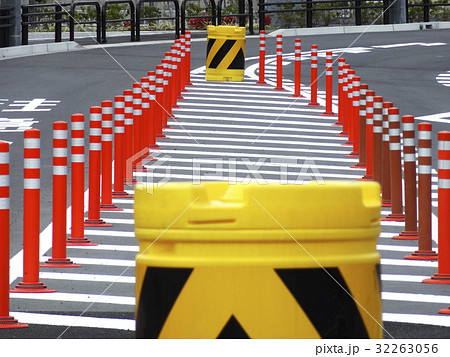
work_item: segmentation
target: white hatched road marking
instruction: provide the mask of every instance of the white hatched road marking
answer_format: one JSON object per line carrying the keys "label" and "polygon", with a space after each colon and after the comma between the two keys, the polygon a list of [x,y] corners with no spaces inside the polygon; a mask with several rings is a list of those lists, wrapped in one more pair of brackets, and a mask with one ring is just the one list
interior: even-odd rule
{"label": "white hatched road marking", "polygon": [[[322,109],[305,107],[309,98],[298,100],[289,98],[290,92],[280,94],[260,87],[256,93],[253,80],[240,83],[209,83],[204,81],[199,68],[192,77],[195,87],[189,87],[189,92],[183,94],[186,100],[180,103],[181,108],[174,111],[177,117],[169,125],[180,129],[167,130],[166,135],[177,140],[223,141],[224,145],[197,145],[180,143],[170,140],[158,142],[164,148],[159,155],[170,156],[159,168],[164,169],[166,164],[178,163],[170,169],[189,172],[171,175],[177,179],[191,179],[195,177],[192,166],[182,166],[195,158],[200,163],[217,164],[223,158],[254,158],[254,164],[259,158],[296,159],[292,167],[302,168],[303,160],[314,160],[318,170],[342,171],[336,174],[322,173],[322,177],[354,179],[363,176],[361,170],[349,169],[358,160],[344,157],[352,148],[340,146],[344,138],[335,136],[342,128],[330,126],[337,118],[320,116]],[[137,242],[130,226],[134,224],[133,219],[123,217],[134,212],[131,207],[121,212],[111,212],[103,219],[107,222],[125,225],[125,231],[110,229],[85,229],[86,236],[107,236],[120,239],[128,245],[110,244],[101,244],[95,247],[68,247],[69,253],[85,250],[89,252],[138,252]],[[123,319],[106,319],[60,315],[27,313],[18,311],[11,313],[24,322],[61,325],[114,328],[128,330],[134,330],[134,321]],[[134,306],[134,296],[122,296],[57,292],[52,294],[11,294],[11,299],[79,302]],[[437,266],[437,262],[405,261],[400,259],[384,258],[380,261],[383,267],[405,267],[409,271],[405,274],[381,274],[381,280],[388,282],[401,282],[415,284],[430,276],[415,275],[414,267],[432,268],[431,275]],[[135,282],[134,276],[124,276],[67,272],[44,272],[40,274],[41,279],[130,284]],[[400,222],[382,222],[381,238],[392,244],[378,244],[378,251],[404,255],[415,250],[413,245],[396,245],[389,238],[405,225]],[[390,291],[383,291],[383,301],[400,301],[422,303],[450,303],[448,295],[413,294]],[[383,320],[450,326],[449,320],[438,316],[411,314],[383,313]],[[76,263],[130,268],[134,267],[134,260],[74,256],[69,258]],[[41,235],[41,260],[45,261],[49,255],[44,255],[51,246],[51,224]],[[265,170],[237,170],[242,174],[261,174],[266,178],[275,172],[266,169],[272,165],[265,162],[257,167]],[[281,144],[291,147],[283,148],[250,145],[234,145],[243,142],[248,143],[260,136],[256,143]],[[334,150],[299,150],[298,144],[314,146],[323,146]],[[15,256],[11,277],[17,278],[21,260]],[[165,173],[136,173],[137,180],[150,175],[163,178]],[[133,199],[112,199],[116,204],[133,204]],[[314,153],[314,156],[297,156],[302,152]],[[302,86],[303,94],[309,95],[309,88]],[[185,135],[184,127],[196,129],[187,130],[192,136]],[[308,139],[304,141],[284,140],[289,138]],[[240,152],[226,152],[231,148],[238,149]],[[211,110],[216,102],[235,104],[220,104]],[[308,171],[309,176],[314,180],[314,173]],[[202,151],[188,149],[198,146]],[[317,133],[330,134],[321,138]],[[222,173],[228,173],[227,169],[218,169]],[[292,84],[285,87],[292,92]],[[252,151],[263,150],[261,155]],[[267,154],[267,150],[280,153]],[[236,107],[242,110],[227,110]],[[257,132],[243,132],[253,129]],[[205,179],[200,174],[197,179]],[[68,222],[71,213],[68,209]],[[203,102],[196,105],[195,100]],[[290,106],[286,112],[283,107]],[[231,125],[234,130],[227,131]],[[151,165],[159,166],[157,161]],[[292,63],[286,60],[284,65]],[[287,151],[293,155],[284,155]],[[177,157],[182,154],[189,157]],[[209,123],[204,120],[214,121]],[[225,135],[235,136],[230,138]]]}

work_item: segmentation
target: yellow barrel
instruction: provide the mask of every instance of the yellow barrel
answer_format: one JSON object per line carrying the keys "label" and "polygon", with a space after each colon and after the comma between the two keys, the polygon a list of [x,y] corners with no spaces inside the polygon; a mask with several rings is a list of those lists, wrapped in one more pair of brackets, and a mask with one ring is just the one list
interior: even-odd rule
{"label": "yellow barrel", "polygon": [[135,231],[139,244],[139,252],[136,258],[136,337],[144,338],[382,338],[381,304],[379,274],[380,257],[376,249],[381,207],[379,184],[372,182],[343,182],[311,183],[306,185],[252,184],[247,185],[212,182],[195,185],[191,183],[169,183],[155,190],[141,183],[135,187]]}
{"label": "yellow barrel", "polygon": [[205,79],[209,81],[244,81],[245,55],[245,27],[225,26],[207,26],[207,45],[206,74]]}

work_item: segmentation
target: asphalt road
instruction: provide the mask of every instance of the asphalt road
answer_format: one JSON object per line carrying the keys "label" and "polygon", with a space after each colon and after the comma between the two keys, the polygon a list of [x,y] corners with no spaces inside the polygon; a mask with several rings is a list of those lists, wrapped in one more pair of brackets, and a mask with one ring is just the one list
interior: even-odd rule
{"label": "asphalt road", "polygon": [[[100,105],[102,100],[110,100],[137,81],[160,62],[171,41],[157,41],[131,46],[120,46],[114,45],[69,52],[10,59],[1,61],[0,66],[0,117],[16,120],[34,118],[33,127],[40,129],[42,134],[41,230],[51,222],[51,160],[52,156],[51,127],[53,122],[59,120],[69,121],[72,113],[82,113],[88,117],[90,106]],[[435,77],[449,70],[448,60],[450,52],[448,41],[450,30],[425,30],[406,32],[301,36],[303,51],[309,51],[312,44],[317,44],[320,50],[332,50],[346,52],[342,55],[357,73],[376,93],[393,102],[400,110],[401,114],[410,114],[417,117],[449,112],[448,100],[450,88],[438,83]],[[22,248],[22,206],[23,136],[21,132],[0,132],[0,139],[12,142],[11,149],[11,256],[16,255]],[[395,330],[398,337],[409,338],[442,338],[448,336],[450,329],[436,326],[431,326],[425,330],[410,324],[392,323],[387,322],[385,327],[390,331]],[[120,330],[92,329],[72,327],[69,332],[64,334],[64,338],[134,338],[134,332]],[[11,338],[28,338],[32,337],[55,338],[65,329],[60,327],[36,325],[26,329],[1,332],[0,337]],[[199,39],[192,42],[192,68],[203,66],[205,61],[206,41]],[[19,108],[11,106],[19,101],[29,101],[42,97],[56,105],[50,107],[40,106],[31,111],[7,111]],[[259,56],[259,37],[251,37],[246,40],[246,58]],[[285,37],[283,48],[284,53],[294,53],[294,37]],[[267,54],[275,54],[275,38],[268,37],[266,43]],[[448,123],[433,122],[433,132],[436,137],[439,130],[448,130]],[[293,78],[294,65],[283,68],[285,78]],[[301,83],[308,85],[309,81],[308,67],[304,66]],[[319,57],[319,69],[324,67],[324,57]],[[97,311],[100,316],[111,316],[108,311]],[[123,312],[122,317],[132,319],[132,313]],[[324,90],[324,77],[319,83],[319,90]],[[43,108],[52,109],[48,111],[35,111]]]}

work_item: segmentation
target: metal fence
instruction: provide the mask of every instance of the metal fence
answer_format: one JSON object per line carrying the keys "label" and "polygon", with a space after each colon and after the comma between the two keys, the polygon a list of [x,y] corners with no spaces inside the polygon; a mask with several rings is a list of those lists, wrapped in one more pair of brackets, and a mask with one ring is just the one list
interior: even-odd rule
{"label": "metal fence", "polygon": [[12,20],[14,19],[14,16],[12,12],[14,7],[10,6],[0,6],[0,47],[8,47],[10,44],[11,29],[13,28],[13,24]]}
{"label": "metal fence", "polygon": [[[330,14],[346,19],[344,23],[335,23],[340,25],[345,24],[362,25],[372,23],[375,17],[378,23],[388,24],[392,22],[393,0],[310,0],[294,1],[258,0],[257,9],[253,9],[253,0],[239,0],[237,4],[237,13],[225,13],[224,6],[224,0],[205,0],[205,10],[200,14],[187,14],[187,5],[196,0],[107,0],[102,3],[90,0],[91,1],[74,1],[70,3],[60,3],[29,5],[22,5],[22,44],[28,44],[28,32],[30,28],[47,24],[51,25],[51,29],[55,32],[55,42],[61,42],[62,25],[67,24],[70,32],[70,40],[74,40],[75,25],[88,25],[96,27],[96,41],[105,43],[107,39],[107,26],[112,23],[125,23],[130,32],[130,41],[140,41],[141,27],[144,23],[161,20],[167,20],[173,22],[174,34],[175,38],[179,38],[180,32],[184,35],[187,23],[191,28],[193,23],[202,23],[201,29],[205,29],[207,24],[237,24],[241,26],[247,26],[250,34],[254,32],[254,16],[258,18],[259,30],[265,30],[267,18],[275,13],[279,19],[290,15],[295,17],[294,25],[298,27],[308,27],[333,25],[333,22],[329,22]],[[450,20],[450,5],[449,0],[405,0],[407,12],[407,22]],[[9,31],[11,27],[11,7],[1,7],[0,12],[0,46],[8,46]],[[172,16],[145,17],[144,10],[147,6],[153,6],[158,3],[164,3],[169,6]],[[127,7],[127,14],[114,18],[108,18],[108,8],[115,3]],[[86,10],[91,13],[85,15]]]}

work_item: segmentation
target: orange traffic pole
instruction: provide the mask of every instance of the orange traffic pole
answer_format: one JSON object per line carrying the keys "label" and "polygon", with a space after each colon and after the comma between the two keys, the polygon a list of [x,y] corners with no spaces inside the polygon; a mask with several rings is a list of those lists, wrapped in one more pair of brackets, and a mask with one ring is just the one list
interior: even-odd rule
{"label": "orange traffic pole", "polygon": [[282,84],[283,79],[282,76],[283,71],[282,66],[282,35],[278,33],[276,40],[276,68],[277,66],[276,73],[276,88],[273,89],[276,91],[285,91]]}
{"label": "orange traffic pole", "polygon": [[393,107],[393,102],[383,102],[383,130],[382,141],[383,139],[382,148],[382,161],[383,165],[382,172],[382,207],[391,207],[391,199],[390,166],[390,158],[389,135],[389,131],[388,110]]}
{"label": "orange traffic pole", "polygon": [[10,261],[10,186],[10,168],[9,143],[4,141],[0,141],[0,329],[17,328],[21,328],[28,327],[28,324],[20,323],[10,315],[10,297],[9,293],[10,277],[9,265]]}
{"label": "orange traffic pole", "polygon": [[67,132],[68,126],[66,122],[62,121],[53,122],[53,191],[52,214],[52,257],[47,260],[41,267],[67,268],[82,267],[78,264],[74,264],[71,260],[67,258],[66,234],[67,228],[66,216],[67,202],[67,139],[68,135]]}
{"label": "orange traffic pole", "polygon": [[[434,274],[431,278],[423,280],[424,283],[445,284],[450,284],[450,220],[447,218],[450,217],[450,132],[446,131],[442,131],[438,133],[438,220],[438,272]],[[441,313],[448,314],[450,313],[450,309],[444,309],[439,311]]]}
{"label": "orange traffic pole", "polygon": [[71,118],[71,233],[66,242],[66,246],[97,246],[97,243],[92,243],[84,235],[84,213],[85,209],[84,205],[85,177],[85,130],[84,124],[85,118],[83,114],[73,114]]}
{"label": "orange traffic pole", "polygon": [[420,123],[418,126],[418,210],[418,250],[403,258],[413,260],[438,260],[438,255],[432,248],[432,161],[432,157],[431,153],[432,143],[432,125],[429,123]]}
{"label": "orange traffic pole", "polygon": [[24,131],[24,180],[23,203],[23,281],[18,284],[11,292],[18,293],[42,293],[55,292],[55,289],[50,289],[39,280],[39,259],[40,221],[40,131],[37,129],[29,129]]}
{"label": "orange traffic pole", "polygon": [[260,39],[259,60],[259,70],[258,68],[259,75],[259,80],[254,84],[261,85],[268,85],[265,81],[265,31],[261,29],[260,34]]}
{"label": "orange traffic pole", "polygon": [[388,109],[389,125],[390,155],[391,181],[391,213],[381,220],[386,221],[399,221],[403,222],[405,219],[403,212],[403,205],[402,174],[401,150],[400,129],[399,109],[394,107]]}

